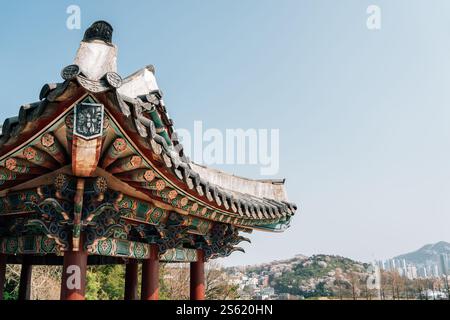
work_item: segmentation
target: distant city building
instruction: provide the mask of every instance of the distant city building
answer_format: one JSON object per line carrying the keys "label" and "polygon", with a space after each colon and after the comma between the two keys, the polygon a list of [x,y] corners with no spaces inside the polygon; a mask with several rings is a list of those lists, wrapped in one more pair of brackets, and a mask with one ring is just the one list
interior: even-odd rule
{"label": "distant city building", "polygon": [[443,275],[448,275],[449,265],[449,259],[447,254],[440,254],[440,273]]}
{"label": "distant city building", "polygon": [[433,268],[433,276],[435,277],[439,277],[440,274],[439,271],[438,265],[434,265]]}
{"label": "distant city building", "polygon": [[426,267],[422,267],[420,270],[419,275],[419,277],[424,278],[428,278],[428,274],[427,269]]}
{"label": "distant city building", "polygon": [[400,259],[377,260],[376,264],[381,270],[391,272],[397,272],[401,276],[405,277],[412,280],[419,278],[437,278],[449,273],[449,258],[447,254],[441,254],[437,260],[438,261],[427,261],[426,264],[415,264],[404,259],[398,260]]}

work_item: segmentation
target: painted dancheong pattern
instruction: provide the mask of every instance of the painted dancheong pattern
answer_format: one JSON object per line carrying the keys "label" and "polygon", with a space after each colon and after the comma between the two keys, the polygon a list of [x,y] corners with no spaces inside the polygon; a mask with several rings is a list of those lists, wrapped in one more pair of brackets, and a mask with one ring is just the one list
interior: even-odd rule
{"label": "painted dancheong pattern", "polygon": [[[154,244],[160,259],[170,261],[191,261],[197,249],[204,251],[204,260],[224,256],[243,250],[237,246],[239,242],[249,240],[239,234],[257,229],[280,232],[288,226],[297,207],[286,199],[282,181],[260,181],[241,178],[196,165],[186,157],[156,81],[154,67],[148,66],[123,79],[116,71],[116,48],[111,42],[112,27],[101,22],[92,27],[82,43],[74,63],[62,70],[63,83],[44,85],[38,102],[21,107],[18,118],[5,121],[0,139],[0,218],[0,240],[32,236],[50,240],[58,252],[77,251],[109,256],[140,257],[146,256],[145,247]],[[101,50],[101,61],[90,61],[90,53]],[[100,31],[105,34],[100,38],[92,36]]]}

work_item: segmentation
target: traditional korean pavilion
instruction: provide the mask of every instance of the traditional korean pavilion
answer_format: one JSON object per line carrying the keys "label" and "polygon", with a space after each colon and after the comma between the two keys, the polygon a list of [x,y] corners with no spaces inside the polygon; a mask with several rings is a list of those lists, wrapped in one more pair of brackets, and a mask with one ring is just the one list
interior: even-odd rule
{"label": "traditional korean pavilion", "polygon": [[0,138],[0,297],[3,297],[6,264],[22,264],[19,299],[29,299],[32,265],[62,265],[61,299],[85,299],[86,265],[126,264],[125,299],[137,299],[138,264],[142,262],[142,278],[141,299],[148,300],[158,299],[159,262],[190,262],[190,285],[191,299],[204,299],[204,262],[217,257],[225,257],[236,251],[244,251],[237,245],[242,241],[249,241],[243,234],[257,230],[280,232],[287,228],[297,206],[287,201],[283,180],[250,180],[195,164],[186,157],[175,131],[156,81],[154,67],[150,65],[123,79],[116,71],[117,48],[112,42],[112,27],[106,21],[98,21],[86,30],[73,64],[62,69],[60,83],[45,84],[39,95],[39,101],[21,106],[16,117],[5,119]]}

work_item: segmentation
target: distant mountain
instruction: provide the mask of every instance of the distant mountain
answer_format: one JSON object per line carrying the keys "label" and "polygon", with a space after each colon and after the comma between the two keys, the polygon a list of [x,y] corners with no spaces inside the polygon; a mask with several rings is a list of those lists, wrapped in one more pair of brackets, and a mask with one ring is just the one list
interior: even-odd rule
{"label": "distant mountain", "polygon": [[284,292],[305,297],[330,296],[338,295],[339,287],[342,289],[346,288],[350,290],[353,276],[359,279],[365,279],[368,275],[367,270],[368,264],[358,262],[345,257],[319,254],[320,255],[314,255],[305,259],[298,259],[291,270],[286,272],[282,272],[279,278],[275,278],[273,282],[274,287],[277,292]]}
{"label": "distant mountain", "polygon": [[242,267],[233,267],[227,268],[227,272],[232,275],[241,274],[241,282],[243,289],[241,296],[249,295],[254,296],[256,292],[261,292],[262,288],[254,285],[257,283],[263,283],[266,276],[267,280],[266,286],[271,286],[276,294],[289,294],[295,296],[307,298],[316,297],[336,296],[340,293],[350,292],[355,279],[366,279],[368,275],[367,269],[369,265],[367,263],[363,263],[339,256],[319,254],[309,257],[302,255],[297,255],[290,259],[274,261],[267,263]]}
{"label": "distant mountain", "polygon": [[416,264],[426,264],[426,262],[436,262],[441,254],[445,254],[450,255],[450,243],[443,241],[441,241],[434,244],[428,244],[419,249],[415,251],[397,256],[392,259],[397,259],[401,260],[405,259],[408,263],[409,262]]}

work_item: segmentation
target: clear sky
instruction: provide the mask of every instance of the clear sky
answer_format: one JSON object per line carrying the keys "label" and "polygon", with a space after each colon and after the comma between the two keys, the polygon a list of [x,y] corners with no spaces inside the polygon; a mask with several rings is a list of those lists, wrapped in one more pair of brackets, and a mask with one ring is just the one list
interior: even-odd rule
{"label": "clear sky", "polygon": [[[246,254],[235,253],[223,262],[228,265],[256,263],[301,254],[329,253],[364,260],[389,257],[415,249],[427,243],[450,239],[450,2],[445,0],[425,1],[344,0],[340,1],[263,0],[225,1],[20,1],[3,2],[0,14],[0,95],[1,101],[0,118],[16,115],[21,104],[36,101],[43,83],[61,81],[59,74],[64,66],[71,64],[85,29],[95,20],[105,19],[114,26],[113,42],[119,46],[119,72],[123,77],[148,64],[155,64],[159,85],[165,94],[165,100],[176,127],[191,129],[195,120],[202,120],[204,128],[251,128],[280,129],[280,173],[271,178],[287,177],[288,197],[300,207],[289,230],[281,234],[254,233]],[[81,30],[66,29],[66,7],[75,3],[81,7]],[[381,8],[381,30],[368,30],[366,9],[373,3]],[[254,166],[226,166],[220,168],[242,175],[258,178],[259,168]]]}

